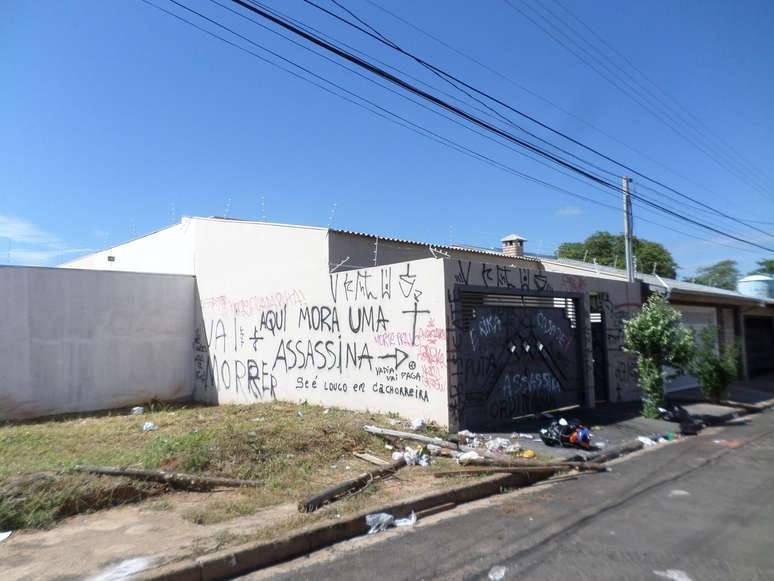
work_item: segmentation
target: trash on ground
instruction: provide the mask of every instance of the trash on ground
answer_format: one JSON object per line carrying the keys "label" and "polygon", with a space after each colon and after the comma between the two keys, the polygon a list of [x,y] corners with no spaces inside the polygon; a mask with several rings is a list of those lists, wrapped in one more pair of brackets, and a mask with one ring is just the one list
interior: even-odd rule
{"label": "trash on ground", "polygon": [[393,515],[384,512],[378,513],[374,513],[366,515],[366,524],[370,527],[368,533],[369,535],[383,531],[391,526],[402,527],[406,527],[413,526],[417,520],[416,514],[413,511],[409,517],[396,520]]}
{"label": "trash on ground", "polygon": [[638,440],[646,446],[652,446],[656,444],[654,440],[649,437],[645,436],[638,436]]}
{"label": "trash on ground", "polygon": [[328,409],[327,407],[323,412],[324,415],[328,414],[330,411],[329,407]]}
{"label": "trash on ground", "polygon": [[388,421],[390,424],[391,425],[396,425],[401,422],[400,421],[400,420],[393,418],[389,418]]}
{"label": "trash on ground", "polygon": [[690,492],[684,490],[676,489],[675,490],[671,490],[668,495],[670,497],[689,496]]}
{"label": "trash on ground", "polygon": [[577,421],[569,422],[563,418],[557,421],[555,420],[546,428],[540,429],[540,436],[543,442],[548,446],[577,447],[589,449],[591,444],[591,432],[587,427]]}
{"label": "trash on ground", "polygon": [[389,450],[393,450],[394,448],[395,447],[389,444],[386,444],[384,445],[385,449]]}
{"label": "trash on ground", "polygon": [[490,452],[502,450],[506,449],[511,445],[511,441],[507,439],[498,437],[490,440],[486,443],[486,447]]}
{"label": "trash on ground", "polygon": [[5,540],[9,537],[10,537],[13,531],[0,531],[0,542],[4,541]]}
{"label": "trash on ground", "polygon": [[664,571],[660,571],[654,570],[653,573],[658,576],[664,578],[668,579],[672,581],[692,581],[692,579],[683,571],[675,569],[668,569]]}
{"label": "trash on ground", "polygon": [[537,455],[534,450],[528,449],[523,449],[517,453],[517,456],[521,458],[530,459],[535,458]]}
{"label": "trash on ground", "polygon": [[512,444],[508,446],[508,447],[504,449],[504,452],[508,454],[519,454],[522,450],[521,446],[520,445],[516,443],[517,444]]}
{"label": "trash on ground", "polygon": [[527,439],[532,440],[536,438],[536,436],[532,434],[526,433],[514,433],[511,435],[511,439]]}
{"label": "trash on ground", "polygon": [[457,458],[457,462],[462,465],[466,464],[473,460],[478,460],[482,458],[476,451],[472,450],[459,455]]}
{"label": "trash on ground", "polygon": [[410,425],[413,430],[416,430],[420,429],[424,426],[424,422],[421,418],[417,418],[413,420],[412,420]]}
{"label": "trash on ground", "polygon": [[155,423],[148,421],[143,424],[142,430],[143,432],[154,431],[158,429],[158,427]]}
{"label": "trash on ground", "polygon": [[487,578],[491,581],[499,581],[504,580],[507,569],[503,566],[494,566],[489,570]]}
{"label": "trash on ground", "polygon": [[417,517],[414,511],[412,511],[409,517],[394,520],[394,525],[397,527],[401,527],[412,526],[416,523]]}
{"label": "trash on ground", "polygon": [[132,577],[151,566],[157,560],[154,558],[139,557],[125,560],[103,571],[99,575],[90,578],[94,581],[110,581]]}
{"label": "trash on ground", "polygon": [[299,417],[303,418],[304,416],[303,412],[299,411],[297,411],[297,413],[298,417]]}
{"label": "trash on ground", "polygon": [[130,415],[134,416],[143,414],[145,410],[143,406],[136,406],[131,408]]}
{"label": "trash on ground", "polygon": [[417,465],[425,467],[430,464],[430,452],[427,447],[417,448],[416,449],[409,446],[406,446],[403,452],[395,451],[392,455],[392,459],[396,461],[404,458],[407,466]]}

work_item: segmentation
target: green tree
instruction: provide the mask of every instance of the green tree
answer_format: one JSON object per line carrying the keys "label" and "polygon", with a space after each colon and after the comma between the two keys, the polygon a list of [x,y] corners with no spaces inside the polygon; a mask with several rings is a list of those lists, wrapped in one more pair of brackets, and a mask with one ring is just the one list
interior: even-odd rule
{"label": "green tree", "polygon": [[735,260],[724,260],[711,265],[698,268],[696,276],[689,280],[696,283],[735,291],[737,282],[741,275]]}
{"label": "green tree", "polygon": [[[594,260],[601,265],[623,268],[625,264],[625,251],[624,236],[620,234],[616,235],[606,231],[599,231],[590,235],[582,242],[566,242],[561,244],[557,251],[557,257],[591,261]],[[654,270],[659,275],[670,278],[676,278],[677,264],[669,251],[659,243],[633,237],[633,250],[638,271],[650,273]]]}
{"label": "green tree", "polygon": [[758,261],[757,262],[758,266],[759,267],[749,273],[750,275],[759,274],[763,274],[771,276],[774,276],[774,259],[763,259]]}
{"label": "green tree", "polygon": [[740,351],[738,343],[734,342],[730,345],[721,345],[717,347],[718,332],[717,327],[709,327],[702,330],[699,336],[699,342],[696,357],[691,367],[691,371],[699,380],[702,392],[709,398],[717,402],[724,395],[730,382],[737,377]]}
{"label": "green tree", "polygon": [[636,316],[624,322],[624,351],[637,355],[637,362],[640,386],[642,391],[642,416],[654,418],[658,416],[658,407],[663,406],[663,387],[666,374],[665,368],[668,367],[680,370],[686,368],[694,358],[695,344],[692,332],[681,326],[681,314],[668,303],[667,299],[658,294],[652,294]]}

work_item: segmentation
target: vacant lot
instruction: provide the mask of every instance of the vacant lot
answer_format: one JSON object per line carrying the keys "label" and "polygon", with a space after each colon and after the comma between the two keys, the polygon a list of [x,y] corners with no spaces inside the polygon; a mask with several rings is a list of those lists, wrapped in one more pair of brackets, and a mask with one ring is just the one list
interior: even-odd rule
{"label": "vacant lot", "polygon": [[[145,504],[160,511],[174,508],[164,495],[170,490],[165,485],[72,472],[73,465],[84,464],[145,468],[258,480],[263,483],[261,487],[240,489],[219,495],[202,495],[202,501],[184,510],[187,520],[204,525],[254,513],[262,507],[296,501],[374,467],[352,456],[354,452],[369,451],[387,460],[391,456],[382,439],[365,433],[361,427],[367,423],[391,426],[398,418],[305,405],[276,402],[246,406],[192,407],[149,404],[144,415],[131,416],[126,410],[108,415],[62,418],[45,421],[0,426],[0,530],[48,527],[63,517],[155,497]],[[337,512],[360,509],[371,501],[378,502],[394,496],[416,492],[418,488],[448,486],[451,482],[431,478],[426,468],[407,468],[389,486],[384,483],[372,484],[356,496],[335,503]],[[143,433],[143,423],[152,422],[158,429]],[[425,428],[424,433],[432,434],[434,430]]]}

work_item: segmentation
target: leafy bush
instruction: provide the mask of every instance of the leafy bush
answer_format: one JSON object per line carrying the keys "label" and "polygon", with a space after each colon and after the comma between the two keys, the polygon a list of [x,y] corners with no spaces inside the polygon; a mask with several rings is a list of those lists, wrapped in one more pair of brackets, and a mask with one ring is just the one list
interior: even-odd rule
{"label": "leafy bush", "polygon": [[711,327],[703,330],[700,334],[697,354],[692,366],[691,371],[699,380],[702,391],[705,396],[715,401],[720,400],[724,395],[730,382],[737,378],[740,348],[737,342],[730,345],[722,345],[716,350],[718,331],[716,327]]}
{"label": "leafy bush", "polygon": [[642,414],[646,417],[658,417],[658,407],[663,406],[663,388],[665,376],[665,367],[684,369],[692,362],[695,352],[695,341],[691,331],[681,326],[681,314],[668,303],[667,299],[660,295],[652,294],[638,314],[634,317],[624,322],[624,350],[637,356],[639,379],[642,392]]}

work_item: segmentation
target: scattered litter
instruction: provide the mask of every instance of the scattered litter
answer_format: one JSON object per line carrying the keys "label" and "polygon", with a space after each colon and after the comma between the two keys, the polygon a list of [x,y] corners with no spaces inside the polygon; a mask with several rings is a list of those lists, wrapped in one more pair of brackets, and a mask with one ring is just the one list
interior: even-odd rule
{"label": "scattered litter", "polygon": [[537,455],[534,450],[529,449],[525,449],[520,451],[517,455],[518,457],[527,459],[531,459],[536,457]]}
{"label": "scattered litter", "polygon": [[252,419],[252,421],[257,422],[263,421],[265,418],[261,416],[262,417],[257,417]]}
{"label": "scattered litter", "polygon": [[297,413],[298,417],[299,417],[303,418],[304,416],[303,412],[299,411],[297,411]]}
{"label": "scattered litter", "polygon": [[508,454],[519,454],[522,450],[520,445],[518,444],[510,444],[504,451]]}
{"label": "scattered litter", "polygon": [[675,490],[671,490],[668,495],[670,497],[689,496],[690,492],[684,490],[676,489]]}
{"label": "scattered litter", "polygon": [[332,469],[336,469],[337,468],[337,464],[334,464],[330,465],[331,470]]}
{"label": "scattered litter", "polygon": [[487,578],[491,581],[499,581],[504,580],[507,569],[503,566],[494,566],[489,570]]}
{"label": "scattered litter", "polygon": [[146,569],[151,566],[155,559],[151,559],[144,557],[139,557],[125,560],[105,570],[101,573],[91,578],[91,581],[111,581],[129,578]]}
{"label": "scattered litter", "polygon": [[148,421],[143,424],[142,430],[143,432],[154,431],[158,429],[158,426],[152,422]]}
{"label": "scattered litter", "polygon": [[393,418],[389,418],[388,421],[390,424],[391,425],[396,425],[401,422],[400,421],[400,420]]}
{"label": "scattered litter", "polygon": [[134,416],[143,414],[145,410],[143,406],[136,406],[132,408],[131,407],[130,415]]}
{"label": "scattered litter", "polygon": [[594,445],[597,449],[603,449],[607,447],[608,443],[606,440],[595,440]]}
{"label": "scattered litter", "polygon": [[395,451],[392,455],[393,460],[397,461],[404,457],[407,466],[419,465],[424,467],[430,465],[430,452],[427,447],[415,449],[411,447],[406,446],[403,452]]}
{"label": "scattered litter", "polygon": [[431,455],[440,455],[442,449],[440,446],[433,444],[427,444],[425,447]]}
{"label": "scattered litter", "polygon": [[669,569],[664,571],[660,571],[654,570],[653,573],[658,576],[664,578],[669,579],[672,581],[692,581],[692,579],[683,571],[675,569]]}
{"label": "scattered litter", "polygon": [[0,532],[0,542],[4,541],[5,540],[9,537],[10,537],[13,531],[4,531]]}
{"label": "scattered litter", "polygon": [[652,446],[656,444],[656,442],[649,437],[645,436],[638,436],[638,440],[646,446]]}
{"label": "scattered litter", "polygon": [[457,462],[462,465],[464,465],[474,460],[478,460],[482,458],[476,451],[472,450],[462,454],[457,457]]}
{"label": "scattered litter", "polygon": [[323,412],[324,415],[328,414],[330,411],[330,409],[325,409]]}
{"label": "scattered litter", "polygon": [[416,514],[413,511],[409,517],[396,520],[393,515],[385,512],[368,514],[366,517],[366,524],[370,527],[368,533],[369,535],[383,531],[391,526],[402,527],[409,527],[414,525],[417,520]]}
{"label": "scattered litter", "polygon": [[514,433],[511,435],[511,439],[527,439],[532,440],[536,438],[537,437],[532,434],[526,433]]}
{"label": "scattered litter", "polygon": [[389,444],[386,444],[384,445],[385,449],[389,450],[393,450],[394,448],[395,447]]}
{"label": "scattered litter", "polygon": [[424,421],[419,418],[415,418],[417,419],[412,420],[410,425],[413,430],[417,430],[421,429],[424,425]]}
{"label": "scattered litter", "polygon": [[495,451],[506,449],[511,445],[511,441],[507,439],[498,437],[488,441],[486,444],[486,447],[490,452]]}
{"label": "scattered litter", "polygon": [[576,421],[570,422],[562,418],[561,419],[552,421],[548,428],[542,428],[540,431],[540,436],[543,442],[548,446],[577,447],[588,449],[590,448],[592,435],[589,429],[585,426]]}
{"label": "scattered litter", "polygon": [[345,468],[345,470],[351,470],[351,467],[348,465],[346,465]]}

